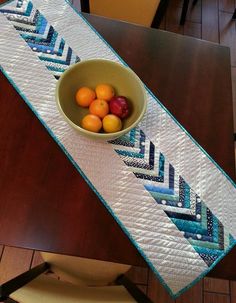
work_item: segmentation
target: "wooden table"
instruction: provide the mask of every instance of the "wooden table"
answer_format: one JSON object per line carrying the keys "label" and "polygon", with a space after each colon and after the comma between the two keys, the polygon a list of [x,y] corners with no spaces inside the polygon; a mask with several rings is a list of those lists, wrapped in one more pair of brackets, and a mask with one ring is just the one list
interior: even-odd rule
{"label": "wooden table", "polygon": [[[146,265],[142,258],[96,196],[88,186],[44,128],[1,73],[0,78],[0,205],[0,244],[68,254],[139,265]],[[86,17],[142,79],[182,124],[228,174],[234,179],[233,123],[229,48],[210,43],[157,30],[145,28],[88,15]],[[222,272],[229,278],[236,272],[234,261],[229,269],[230,260],[236,255],[235,249],[229,256],[229,262],[226,257],[221,263],[227,263]],[[223,269],[220,263],[217,268]]]}

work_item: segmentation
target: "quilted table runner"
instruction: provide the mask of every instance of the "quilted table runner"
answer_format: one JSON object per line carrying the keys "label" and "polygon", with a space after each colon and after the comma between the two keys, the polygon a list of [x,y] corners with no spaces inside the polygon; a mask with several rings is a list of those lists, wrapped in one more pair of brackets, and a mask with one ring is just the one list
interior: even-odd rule
{"label": "quilted table runner", "polygon": [[236,230],[236,185],[220,168],[181,126],[147,88],[148,106],[146,114],[139,126],[126,135],[111,142],[96,142],[81,136],[64,121],[57,109],[55,99],[55,89],[57,80],[69,65],[84,59],[104,58],[125,64],[119,57],[85,20],[64,0],[14,0],[0,6],[0,65],[3,72],[80,173],[99,197],[102,202],[122,228],[173,297],[177,296],[196,282],[213,268],[235,244]]}

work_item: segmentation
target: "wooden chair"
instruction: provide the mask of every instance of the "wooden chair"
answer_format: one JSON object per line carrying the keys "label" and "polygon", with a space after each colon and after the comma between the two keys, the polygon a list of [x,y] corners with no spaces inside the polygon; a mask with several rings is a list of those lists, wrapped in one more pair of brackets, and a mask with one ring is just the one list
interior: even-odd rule
{"label": "wooden chair", "polygon": [[81,8],[82,12],[90,13],[114,19],[116,19],[145,26],[150,27],[158,28],[160,24],[168,6],[169,0],[127,0],[123,1],[119,0],[81,0]]}
{"label": "wooden chair", "polygon": [[[187,13],[190,1],[191,0],[184,0],[182,10],[180,22],[180,25],[184,25],[185,23]],[[198,0],[193,0],[192,5],[193,6],[197,4]]]}
{"label": "wooden chair", "polygon": [[236,8],[232,17],[233,20],[236,20]]}
{"label": "wooden chair", "polygon": [[[115,303],[131,303],[135,302],[144,303],[151,303],[144,293],[125,277],[124,273],[131,267],[126,265],[81,258],[67,256],[54,254],[43,253],[42,256],[46,262],[36,267],[1,285],[0,290],[0,301],[8,303],[71,303],[83,303],[87,302],[94,303],[100,303],[104,302]],[[50,275],[53,271],[56,276]]]}
{"label": "wooden chair", "polygon": [[[184,0],[183,6],[182,9],[181,17],[180,21],[180,25],[184,25],[188,9],[190,0]],[[236,20],[236,8],[233,14],[232,19],[232,20]],[[198,1],[199,0],[193,0],[192,6],[194,6]]]}

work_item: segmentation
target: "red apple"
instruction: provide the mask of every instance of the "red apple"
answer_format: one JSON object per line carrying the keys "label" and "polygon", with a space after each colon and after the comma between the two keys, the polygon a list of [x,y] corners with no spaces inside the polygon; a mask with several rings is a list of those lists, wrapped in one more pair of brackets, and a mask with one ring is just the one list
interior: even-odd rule
{"label": "red apple", "polygon": [[115,115],[123,119],[124,118],[126,118],[129,114],[129,107],[128,102],[126,97],[122,96],[115,96],[113,97],[112,97],[109,103],[110,112]]}

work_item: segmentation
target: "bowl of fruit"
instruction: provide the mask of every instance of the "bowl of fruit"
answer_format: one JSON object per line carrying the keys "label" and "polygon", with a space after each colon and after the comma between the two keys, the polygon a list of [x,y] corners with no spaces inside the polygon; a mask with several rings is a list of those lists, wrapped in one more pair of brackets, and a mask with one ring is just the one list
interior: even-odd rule
{"label": "bowl of fruit", "polygon": [[125,66],[109,60],[101,59],[91,59],[82,61],[71,66],[64,72],[58,81],[56,88],[56,100],[58,108],[65,120],[80,133],[85,136],[94,139],[111,140],[119,137],[128,132],[140,122],[146,112],[147,102],[146,93],[142,82],[132,70]]}

